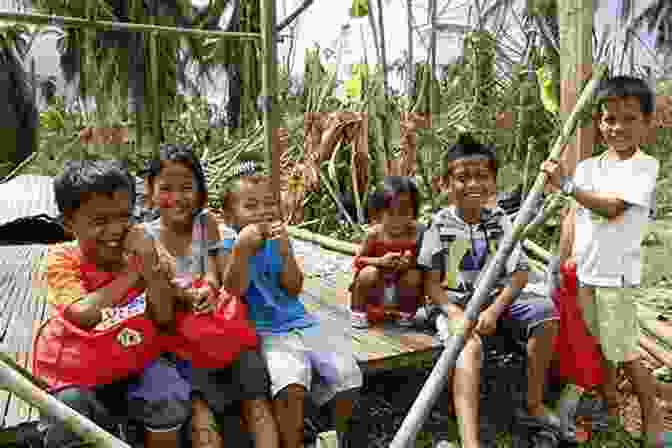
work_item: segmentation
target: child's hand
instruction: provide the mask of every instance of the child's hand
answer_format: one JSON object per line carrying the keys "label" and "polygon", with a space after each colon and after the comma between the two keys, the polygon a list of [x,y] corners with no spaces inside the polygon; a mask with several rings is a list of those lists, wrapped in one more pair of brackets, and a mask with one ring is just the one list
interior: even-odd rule
{"label": "child's hand", "polygon": [[289,236],[286,227],[282,221],[276,221],[270,225],[269,235],[269,239],[275,239],[279,241],[280,248],[280,253],[283,257],[287,257],[289,254]]}
{"label": "child's hand", "polygon": [[380,267],[388,269],[395,269],[395,270],[399,267],[401,260],[401,254],[397,252],[390,252],[379,258],[379,263]]}
{"label": "child's hand", "polygon": [[238,243],[242,249],[250,253],[254,253],[262,247],[269,233],[269,226],[266,224],[250,224],[252,225],[245,226],[240,233]]}
{"label": "child's hand", "polygon": [[412,268],[413,266],[412,252],[410,250],[406,250],[403,255],[400,259],[400,262],[398,266],[398,270],[401,271],[406,271]]}
{"label": "child's hand", "polygon": [[130,228],[123,243],[125,254],[135,254],[144,260],[149,259],[155,256],[155,247],[152,239],[141,226],[136,225]]}
{"label": "child's hand", "polygon": [[495,312],[491,308],[487,308],[481,312],[479,316],[478,321],[474,330],[479,334],[484,336],[488,336],[494,334],[496,330],[497,326],[497,322],[498,318]]}
{"label": "child's hand", "polygon": [[548,160],[543,162],[540,169],[548,175],[547,184],[549,184],[557,189],[561,189],[561,182],[566,170],[565,169],[562,163],[554,161]]}

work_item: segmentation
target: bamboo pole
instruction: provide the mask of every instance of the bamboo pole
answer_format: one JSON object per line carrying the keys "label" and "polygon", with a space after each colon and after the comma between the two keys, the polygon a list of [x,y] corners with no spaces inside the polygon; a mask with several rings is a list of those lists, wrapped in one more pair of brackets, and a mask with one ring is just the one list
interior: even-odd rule
{"label": "bamboo pole", "polygon": [[267,166],[271,169],[271,182],[278,211],[278,216],[282,216],[280,180],[280,154],[276,144],[278,133],[279,113],[276,100],[277,90],[277,67],[276,58],[277,44],[275,27],[276,19],[276,6],[274,0],[259,0],[261,4],[261,28],[263,63],[262,74],[262,95],[260,99],[260,105],[262,110],[264,123],[264,141]]}
{"label": "bamboo pole", "polygon": [[71,17],[41,14],[23,13],[11,11],[4,11],[0,10],[0,20],[7,20],[16,22],[78,28],[91,28],[101,30],[110,30],[138,32],[155,32],[161,34],[170,35],[202,37],[211,37],[232,39],[253,40],[260,39],[260,35],[256,33],[233,32],[215,31],[153,25],[147,24],[126,23],[109,21],[93,20]]}
{"label": "bamboo pole", "polygon": [[353,256],[356,254],[358,246],[355,244],[344,241],[342,241],[328,237],[302,229],[297,226],[288,226],[287,230],[290,236],[299,239],[319,244],[327,249],[336,251],[344,254]]}
{"label": "bamboo pole", "polygon": [[13,368],[0,357],[0,389],[8,390],[26,402],[36,406],[43,414],[63,422],[73,432],[85,441],[98,448],[131,448],[128,444],[118,439],[85,417],[37,386],[27,378]]}
{"label": "bamboo pole", "polygon": [[[391,448],[408,448],[415,439],[421,427],[445,386],[445,382],[459,355],[477,322],[479,312],[495,282],[497,276],[506,262],[525,227],[536,213],[536,205],[541,197],[547,178],[546,172],[540,172],[536,181],[515,220],[513,233],[504,237],[495,255],[486,267],[482,280],[477,283],[475,292],[466,309],[464,326],[461,332],[443,352],[390,445]],[[599,67],[595,71],[592,79],[583,91],[579,100],[564,125],[561,133],[554,143],[548,160],[557,160],[570,137],[574,134],[580,115],[590,106],[599,82],[606,71],[606,67]]]}
{"label": "bamboo pole", "polygon": [[[151,32],[149,37],[150,51],[150,64],[152,88],[152,118],[154,158],[159,158],[159,148],[161,141],[161,117],[159,97],[159,93],[158,56],[157,52],[158,38],[155,32]],[[158,7],[158,3],[155,1],[153,11],[150,17],[151,24],[154,25],[157,18],[156,16]]]}

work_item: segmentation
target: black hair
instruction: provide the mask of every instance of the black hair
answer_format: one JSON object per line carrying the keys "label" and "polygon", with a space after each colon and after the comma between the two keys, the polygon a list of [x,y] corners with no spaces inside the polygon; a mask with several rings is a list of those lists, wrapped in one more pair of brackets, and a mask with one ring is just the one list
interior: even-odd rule
{"label": "black hair", "polygon": [[417,218],[420,212],[420,194],[414,181],[411,177],[403,176],[386,176],[383,182],[382,191],[384,208],[389,207],[394,197],[403,193],[410,193],[414,206],[414,216]]}
{"label": "black hair", "polygon": [[450,164],[455,161],[469,158],[475,156],[481,156],[488,160],[491,169],[496,177],[498,168],[496,153],[493,147],[489,145],[483,144],[475,140],[471,134],[467,133],[463,133],[459,137],[456,143],[449,147],[445,153],[442,162],[442,172],[444,177],[450,177]]}
{"label": "black hair", "polygon": [[238,159],[231,169],[228,176],[224,180],[219,188],[220,197],[225,207],[229,204],[232,193],[236,192],[238,188],[240,180],[245,178],[259,180],[267,178],[268,172],[265,161],[264,156],[254,153],[246,153],[239,156]]}
{"label": "black hair", "polygon": [[369,223],[381,210],[385,208],[385,199],[383,191],[379,189],[369,192],[367,199],[366,219]]}
{"label": "black hair", "polygon": [[189,167],[194,175],[201,198],[199,208],[205,207],[207,202],[207,185],[205,175],[201,163],[190,146],[185,144],[162,144],[159,148],[159,157],[151,160],[150,161],[145,172],[150,185],[153,186],[156,178],[161,173],[164,162],[177,162],[182,163]]}
{"label": "black hair", "polygon": [[655,95],[649,85],[643,80],[639,78],[628,76],[617,76],[602,80],[597,90],[596,98],[596,102],[600,108],[606,100],[616,98],[635,97],[639,99],[642,113],[646,116],[650,116],[655,111]]}
{"label": "black hair", "polygon": [[89,200],[91,194],[106,194],[111,197],[116,191],[127,191],[131,201],[129,205],[131,211],[135,204],[135,182],[130,175],[126,163],[114,160],[79,160],[75,161],[66,161],[62,173],[54,179],[53,190],[58,209],[62,216],[70,216],[80,208],[84,202]]}

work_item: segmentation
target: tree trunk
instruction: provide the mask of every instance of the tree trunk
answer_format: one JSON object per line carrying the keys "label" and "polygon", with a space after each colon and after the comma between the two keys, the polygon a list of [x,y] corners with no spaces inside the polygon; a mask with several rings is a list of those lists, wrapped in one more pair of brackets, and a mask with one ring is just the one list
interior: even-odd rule
{"label": "tree trunk", "polygon": [[[228,100],[226,105],[227,125],[229,129],[239,129],[241,125],[240,121],[241,111],[241,96],[242,80],[240,70],[240,66],[236,64],[230,64],[226,66],[227,80]],[[230,22],[225,31],[238,32],[240,28],[241,10],[240,0],[234,0],[234,8]]]}
{"label": "tree trunk", "polygon": [[[560,28],[561,80],[561,113],[565,119],[574,108],[582,84],[591,77],[593,58],[592,40],[593,20],[593,2],[587,2],[583,0],[558,0],[558,12]],[[586,126],[578,129],[575,137],[563,155],[563,160],[568,171],[568,175],[573,175],[578,162],[587,158],[592,154],[592,150],[595,140],[595,128],[591,123]]]}
{"label": "tree trunk", "polygon": [[378,0],[377,4],[378,8],[378,16],[380,35],[380,59],[382,67],[383,74],[384,92],[386,98],[389,93],[388,77],[388,73],[386,53],[385,31],[384,28],[383,0]]}
{"label": "tree trunk", "polygon": [[413,32],[412,9],[412,0],[406,0],[407,14],[407,36],[408,56],[406,71],[407,69],[407,98],[413,98],[414,96],[414,57]]}
{"label": "tree trunk", "polygon": [[376,22],[373,15],[373,10],[371,2],[373,0],[369,0],[368,17],[373,37],[374,47],[376,51],[376,55],[378,63],[382,64],[381,54],[378,37]]}

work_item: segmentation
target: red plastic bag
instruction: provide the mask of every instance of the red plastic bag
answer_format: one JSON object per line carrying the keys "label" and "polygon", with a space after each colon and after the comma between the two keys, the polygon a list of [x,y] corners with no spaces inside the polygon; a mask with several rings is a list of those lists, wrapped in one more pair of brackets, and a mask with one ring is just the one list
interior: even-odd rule
{"label": "red plastic bag", "polygon": [[602,354],[597,340],[590,332],[586,326],[580,307],[577,301],[577,283],[576,264],[563,264],[561,271],[563,279],[563,286],[555,291],[553,298],[560,315],[559,330],[553,347],[558,354],[559,362],[559,375],[577,385],[586,389],[590,389],[602,384],[606,378],[602,362]]}
{"label": "red plastic bag", "polygon": [[149,364],[160,356],[162,346],[158,332],[152,321],[144,317],[144,312],[120,321],[103,330],[83,330],[65,318],[66,306],[55,307],[55,315],[38,329],[33,348],[33,372],[47,382],[53,390],[72,385],[88,387],[113,383],[140,372]]}
{"label": "red plastic bag", "polygon": [[[213,313],[207,314],[196,314],[192,312],[176,312],[176,332],[172,335],[163,335],[163,343],[166,351],[172,352],[182,358],[190,361],[195,368],[218,368],[225,367],[238,357],[242,351],[255,350],[258,342],[255,329],[251,326],[248,320],[247,305],[238,297],[229,295],[223,288],[215,299],[220,302]],[[205,283],[199,279],[193,283],[193,287],[200,287]]]}

